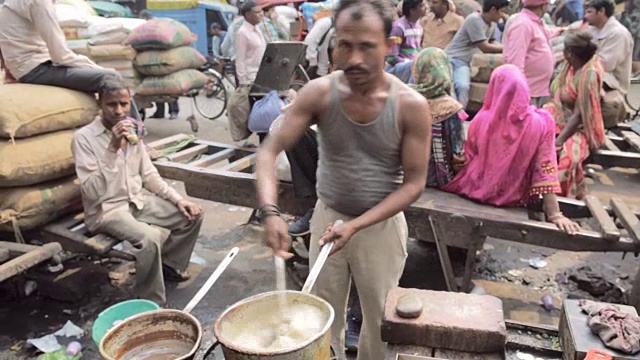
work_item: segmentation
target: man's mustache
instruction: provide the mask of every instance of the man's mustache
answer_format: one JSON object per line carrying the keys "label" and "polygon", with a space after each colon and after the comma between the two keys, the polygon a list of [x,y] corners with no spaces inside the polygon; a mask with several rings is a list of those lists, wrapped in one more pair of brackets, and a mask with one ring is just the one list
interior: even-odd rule
{"label": "man's mustache", "polygon": [[359,66],[353,66],[349,67],[343,69],[344,73],[357,72],[367,72],[367,69],[364,68]]}

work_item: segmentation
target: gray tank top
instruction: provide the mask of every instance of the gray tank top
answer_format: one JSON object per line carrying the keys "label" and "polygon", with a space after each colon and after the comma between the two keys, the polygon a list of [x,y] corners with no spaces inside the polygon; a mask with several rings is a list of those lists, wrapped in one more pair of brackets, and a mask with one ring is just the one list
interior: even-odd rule
{"label": "gray tank top", "polygon": [[385,75],[392,79],[389,96],[381,112],[373,122],[366,124],[360,124],[350,119],[342,107],[337,83],[340,72],[335,72],[331,75],[330,108],[326,116],[318,123],[319,163],[317,173],[317,188],[318,198],[329,207],[340,213],[351,216],[359,216],[379,203],[399,187],[403,179],[401,159],[401,137],[396,117],[397,92],[401,82],[393,76]]}

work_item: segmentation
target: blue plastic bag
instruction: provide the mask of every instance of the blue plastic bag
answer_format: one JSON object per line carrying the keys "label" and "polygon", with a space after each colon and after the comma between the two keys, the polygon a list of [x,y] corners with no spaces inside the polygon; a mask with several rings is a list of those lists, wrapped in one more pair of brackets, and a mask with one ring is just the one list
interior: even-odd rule
{"label": "blue plastic bag", "polygon": [[276,91],[270,91],[265,97],[254,103],[253,107],[249,116],[248,127],[251,132],[258,133],[268,133],[271,125],[273,122],[281,113],[280,109],[284,106],[284,102],[280,98]]}

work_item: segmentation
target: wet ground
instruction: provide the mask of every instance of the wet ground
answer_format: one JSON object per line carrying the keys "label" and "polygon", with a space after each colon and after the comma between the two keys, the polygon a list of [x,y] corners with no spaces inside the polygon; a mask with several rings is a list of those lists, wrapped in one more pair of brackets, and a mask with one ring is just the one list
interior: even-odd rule
{"label": "wet ground", "polygon": [[[586,291],[578,289],[578,285],[599,295],[603,291],[613,296],[630,288],[630,282],[637,272],[638,260],[629,253],[623,261],[620,254],[582,253],[571,253],[527,246],[489,238],[480,254],[475,275],[476,283],[487,292],[503,299],[506,316],[511,319],[533,323],[554,324],[558,322],[560,299],[567,296],[588,297],[593,296]],[[29,296],[17,299],[13,295],[24,286],[24,282],[13,282],[0,288],[0,360],[31,359],[35,357],[33,349],[25,344],[25,339],[53,332],[69,320],[84,328],[87,333],[82,340],[85,347],[85,359],[98,359],[95,346],[91,341],[90,330],[96,315],[109,305],[131,297],[127,287],[125,264],[112,263],[98,264],[82,259],[66,264],[63,276],[76,285],[63,294],[57,294],[45,284],[40,290],[50,295],[45,298],[38,289]],[[250,209],[195,199],[191,199],[203,205],[207,214],[190,269],[193,276],[189,282],[168,285],[168,307],[182,309],[197,291],[220,261],[233,246],[240,246],[240,253],[210,292],[193,312],[205,329],[205,339],[210,337],[212,327],[218,315],[230,305],[249,296],[275,289],[275,278],[271,251],[262,244],[262,229],[246,223],[251,213]],[[436,252],[433,245],[411,240],[409,244],[409,258],[400,286],[428,289],[445,290]],[[629,205],[640,206],[637,188],[640,178],[637,171],[614,169],[600,172],[589,188],[606,202],[612,193],[622,196]],[[190,133],[189,125],[184,119],[191,111],[191,104],[185,100],[181,102],[183,110],[179,120],[148,120],[149,141],[179,133]],[[212,121],[199,118],[200,125],[199,138],[231,143],[225,118]],[[554,295],[556,309],[547,312],[540,306],[540,298],[546,294]],[[533,257],[544,259],[549,264],[541,269],[532,269],[527,262]],[[589,286],[580,281],[590,273],[595,286]],[[65,302],[51,299],[52,294],[57,298],[73,298],[75,302]],[[124,282],[120,289],[110,285],[109,278],[116,282]],[[181,183],[170,182],[180,192],[184,193]],[[454,255],[454,260],[458,266],[462,265],[462,258]],[[296,289],[294,281],[289,281],[289,288]]]}

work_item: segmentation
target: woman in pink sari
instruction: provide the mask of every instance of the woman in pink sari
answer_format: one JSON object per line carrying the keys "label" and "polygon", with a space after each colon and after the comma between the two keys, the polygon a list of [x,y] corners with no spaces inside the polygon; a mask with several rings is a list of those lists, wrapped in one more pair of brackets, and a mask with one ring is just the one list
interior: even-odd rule
{"label": "woman in pink sari", "polygon": [[504,65],[493,71],[482,109],[471,122],[464,150],[468,163],[444,189],[482,203],[503,207],[523,206],[543,199],[543,206],[547,221],[554,223],[559,229],[571,234],[579,232],[579,225],[565,217],[560,211],[556,196],[561,190],[558,180],[557,163],[555,148],[555,124],[549,113],[530,105],[530,94],[526,79],[520,70],[512,65]]}

